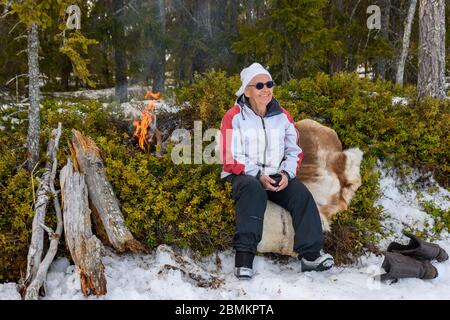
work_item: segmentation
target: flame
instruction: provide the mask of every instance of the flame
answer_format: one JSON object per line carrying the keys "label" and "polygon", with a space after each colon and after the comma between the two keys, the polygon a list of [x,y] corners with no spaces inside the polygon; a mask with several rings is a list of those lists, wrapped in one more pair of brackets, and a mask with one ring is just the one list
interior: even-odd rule
{"label": "flame", "polygon": [[144,99],[148,99],[150,96],[153,100],[153,101],[149,101],[141,116],[141,120],[135,120],[132,125],[136,127],[133,137],[137,137],[139,142],[139,147],[143,150],[145,150],[145,145],[148,144],[147,137],[148,128],[153,120],[153,116],[152,111],[154,107],[154,101],[159,99],[161,95],[159,92],[155,93],[152,92],[148,90],[144,98]]}
{"label": "flame", "polygon": [[159,93],[161,92],[152,93],[154,92],[148,91],[147,92],[144,98],[144,99],[148,99],[150,96],[153,100],[157,100],[160,99],[161,94]]}

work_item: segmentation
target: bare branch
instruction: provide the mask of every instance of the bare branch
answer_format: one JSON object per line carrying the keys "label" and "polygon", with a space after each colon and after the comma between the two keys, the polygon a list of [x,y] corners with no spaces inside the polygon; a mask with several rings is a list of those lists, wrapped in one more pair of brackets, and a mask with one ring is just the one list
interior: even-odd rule
{"label": "bare branch", "polygon": [[40,223],[39,225],[48,233],[49,237],[53,237],[51,236],[55,233],[54,232],[51,228],[46,226],[44,223]]}
{"label": "bare branch", "polygon": [[27,53],[29,51],[26,49],[24,49],[22,50],[17,53],[16,52],[16,56],[18,56],[23,53]]}
{"label": "bare branch", "polygon": [[14,80],[21,77],[28,77],[28,74],[19,74],[21,75],[17,75],[12,78],[5,83],[5,85],[7,85],[13,81]]}
{"label": "bare branch", "polygon": [[[62,222],[58,220],[58,226],[56,232],[47,227],[42,223],[45,219],[47,204],[49,200],[49,193],[53,193],[54,197],[53,202],[57,201],[56,193],[54,189],[54,180],[56,172],[57,158],[57,153],[62,126],[60,122],[57,129],[52,130],[52,135],[49,141],[47,151],[47,159],[46,167],[37,191],[37,199],[35,209],[35,215],[33,221],[33,228],[32,237],[27,260],[27,272],[24,283],[25,288],[21,295],[28,300],[37,300],[42,286],[46,278],[48,269],[56,254],[60,236],[62,229]],[[43,231],[48,231],[51,239],[49,249],[42,263],[41,258],[43,251]],[[59,203],[55,207],[57,214],[57,219],[61,220],[60,208]]]}
{"label": "bare branch", "polygon": [[10,30],[8,33],[9,34],[11,34],[14,29],[23,21],[19,20]]}

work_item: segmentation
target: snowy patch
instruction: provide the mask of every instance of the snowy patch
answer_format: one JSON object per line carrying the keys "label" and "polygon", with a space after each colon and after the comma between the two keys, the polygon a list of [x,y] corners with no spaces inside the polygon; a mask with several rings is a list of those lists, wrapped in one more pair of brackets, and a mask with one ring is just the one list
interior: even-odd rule
{"label": "snowy patch", "polygon": [[[419,201],[419,197],[425,201],[431,201],[440,208],[446,210],[450,207],[450,192],[439,186],[433,178],[420,176],[416,170],[406,177],[405,181],[401,181],[397,172],[393,169],[382,169],[380,172],[380,181],[381,197],[377,200],[376,205],[382,205],[384,208],[382,224],[388,232],[389,236],[380,243],[380,247],[386,247],[388,243],[402,237],[402,231],[407,227],[413,228],[422,231],[426,229],[429,230],[434,224],[434,220],[423,209]],[[448,233],[444,233],[441,238],[448,238]],[[416,181],[421,178],[420,184]]]}
{"label": "snowy patch", "polygon": [[[121,106],[126,116],[135,119],[140,119],[142,112],[151,100],[144,100],[140,101],[132,100],[130,102],[122,103]],[[172,105],[163,100],[159,100],[154,102],[154,107],[153,109],[156,114],[163,113],[175,113],[181,110],[179,106]],[[104,102],[103,106],[108,106],[108,104]]]}
{"label": "snowy patch", "polygon": [[[85,89],[85,90],[62,92],[56,92],[46,93],[46,95],[57,98],[79,98],[96,100],[101,99],[107,99],[111,98],[115,96],[115,88],[106,88],[108,89],[91,90]],[[143,86],[135,85],[128,87],[128,95],[139,95],[144,96],[148,88]]]}
{"label": "snowy patch", "polygon": [[[251,281],[239,281],[233,276],[234,255],[230,250],[219,254],[221,269],[214,263],[216,256],[209,256],[196,263],[195,267],[206,273],[216,274],[223,279],[223,284],[216,289],[199,287],[180,270],[175,267],[179,264],[171,253],[162,253],[158,251],[154,254],[142,256],[127,254],[120,256],[110,252],[104,258],[108,292],[104,297],[88,297],[93,300],[100,299],[215,299],[255,299],[282,300],[297,299],[449,299],[448,283],[450,283],[450,262],[434,263],[440,275],[434,280],[404,279],[393,285],[383,284],[373,280],[372,276],[381,273],[380,268],[383,259],[374,255],[364,256],[358,264],[351,266],[334,268],[326,272],[301,273],[298,261],[290,257],[287,263],[278,262],[262,256],[256,256],[254,264],[256,274]],[[48,279],[48,296],[44,299],[85,299],[81,292],[78,272],[70,265],[65,272],[50,272]],[[449,243],[439,243],[449,252],[450,247]],[[10,285],[9,296],[14,297]],[[165,266],[174,266],[166,269]],[[54,263],[59,263],[59,259]]]}
{"label": "snowy patch", "polygon": [[0,284],[0,300],[18,300],[21,298],[16,288],[16,284],[14,283],[8,283],[4,284]]}
{"label": "snowy patch", "polygon": [[408,104],[408,100],[406,98],[402,97],[396,97],[396,96],[392,98],[392,105],[400,104],[404,106],[407,106]]}

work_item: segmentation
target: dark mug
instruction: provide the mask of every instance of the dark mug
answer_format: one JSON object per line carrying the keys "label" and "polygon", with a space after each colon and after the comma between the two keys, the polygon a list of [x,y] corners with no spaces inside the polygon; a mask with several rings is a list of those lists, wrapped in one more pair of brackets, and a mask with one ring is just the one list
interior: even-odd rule
{"label": "dark mug", "polygon": [[272,183],[272,186],[277,187],[278,187],[280,182],[281,182],[282,178],[282,175],[278,173],[276,174],[269,175],[269,177],[273,179],[274,181],[275,179],[275,183]]}

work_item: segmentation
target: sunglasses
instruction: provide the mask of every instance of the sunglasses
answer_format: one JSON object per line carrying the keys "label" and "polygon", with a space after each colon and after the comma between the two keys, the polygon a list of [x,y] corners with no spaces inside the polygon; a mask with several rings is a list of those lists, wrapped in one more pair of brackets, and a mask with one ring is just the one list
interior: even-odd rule
{"label": "sunglasses", "polygon": [[274,87],[275,83],[273,81],[269,81],[265,83],[261,82],[259,82],[253,85],[247,85],[250,87],[254,87],[258,90],[262,90],[264,87],[265,86],[270,89],[270,88]]}

